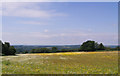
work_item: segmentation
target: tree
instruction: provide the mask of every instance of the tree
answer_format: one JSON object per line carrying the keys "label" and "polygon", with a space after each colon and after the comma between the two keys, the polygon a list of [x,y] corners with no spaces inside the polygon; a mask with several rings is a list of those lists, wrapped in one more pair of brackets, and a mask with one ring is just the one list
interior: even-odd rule
{"label": "tree", "polygon": [[105,48],[103,44],[101,42],[98,47],[98,50],[105,50]]}
{"label": "tree", "polygon": [[2,46],[2,55],[15,55],[16,51],[16,50],[12,45],[11,47],[9,42],[5,42],[5,44],[2,43],[2,41],[0,41],[0,44],[2,44],[1,48]]}
{"label": "tree", "polygon": [[41,48],[38,50],[42,52],[40,53],[49,53],[50,51],[50,49],[46,48]]}
{"label": "tree", "polygon": [[61,52],[69,52],[69,49],[61,49]]}
{"label": "tree", "polygon": [[3,45],[2,41],[0,39],[0,57],[2,55],[2,51]]}
{"label": "tree", "polygon": [[57,48],[56,47],[52,47],[52,52],[56,52],[57,50]]}
{"label": "tree", "polygon": [[26,51],[22,52],[25,54],[28,53],[27,49]]}
{"label": "tree", "polygon": [[9,42],[5,42],[5,46],[6,44],[9,48],[10,47],[10,43]]}
{"label": "tree", "polygon": [[9,47],[9,43],[5,43],[4,46],[4,50],[2,50],[4,55],[9,55],[10,53]]}
{"label": "tree", "polygon": [[89,40],[85,42],[80,46],[80,50],[85,51],[95,51],[96,50],[95,47],[95,41],[91,41]]}
{"label": "tree", "polygon": [[10,46],[9,49],[10,50],[10,54],[8,55],[15,55],[16,51],[16,49],[12,46]]}
{"label": "tree", "polygon": [[98,50],[99,45],[96,41],[95,44],[95,49]]}
{"label": "tree", "polygon": [[50,49],[46,48],[38,48],[36,49],[32,49],[31,53],[50,53],[52,51]]}
{"label": "tree", "polygon": [[33,49],[29,52],[31,53],[35,53],[35,49]]}
{"label": "tree", "polygon": [[118,45],[115,49],[119,51],[120,51],[120,46]]}

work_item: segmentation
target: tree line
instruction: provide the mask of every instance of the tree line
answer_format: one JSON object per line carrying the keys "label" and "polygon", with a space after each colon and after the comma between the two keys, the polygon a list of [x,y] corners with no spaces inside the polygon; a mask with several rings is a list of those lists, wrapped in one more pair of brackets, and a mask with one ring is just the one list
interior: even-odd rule
{"label": "tree line", "polygon": [[80,51],[92,51],[101,50],[105,50],[105,47],[102,43],[98,44],[97,42],[88,40],[89,41],[83,42],[83,43],[80,47]]}
{"label": "tree line", "polygon": [[[46,48],[42,48],[32,49],[29,53],[51,53],[64,52],[76,52],[80,50],[78,49],[63,49],[59,50],[55,47],[52,47],[52,49]],[[27,51],[24,53],[28,53],[29,52]]]}
{"label": "tree line", "polygon": [[[109,50],[108,51],[112,50],[116,50],[120,49],[119,47],[114,48],[106,47],[101,43],[100,44],[94,41],[88,40],[88,41],[81,43],[83,44],[79,47],[81,48],[75,49],[63,49],[59,50],[55,47],[52,47],[52,49],[44,48],[42,48],[32,49],[29,53],[50,53],[63,52],[78,52],[83,51],[88,52],[92,51],[90,52],[95,51],[103,51],[107,50],[105,51]],[[28,53],[27,51],[24,53]]]}
{"label": "tree line", "polygon": [[[39,48],[33,49],[29,51],[25,51],[21,53],[50,53],[65,52],[78,52],[83,51],[87,52],[94,51],[103,51],[107,50],[105,51],[109,50],[107,51],[114,50],[119,50],[120,48],[120,47],[113,48],[107,47],[105,47],[101,42],[100,44],[94,41],[89,40],[84,42],[83,42],[81,46],[79,47],[81,48],[71,49],[64,49],[58,50],[57,47],[52,47],[51,49],[49,48]],[[1,51],[2,54],[0,55],[15,55],[16,54],[16,50],[13,45],[12,47],[9,42],[5,42],[3,45],[2,41],[0,41],[0,45],[1,47],[0,48],[2,48],[2,53]]]}

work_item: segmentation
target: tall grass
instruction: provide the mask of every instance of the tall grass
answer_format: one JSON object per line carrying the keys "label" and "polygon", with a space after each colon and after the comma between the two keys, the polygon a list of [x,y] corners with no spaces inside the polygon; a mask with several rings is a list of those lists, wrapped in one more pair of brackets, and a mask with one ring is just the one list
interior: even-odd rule
{"label": "tall grass", "polygon": [[117,74],[118,72],[118,53],[114,51],[115,52],[87,52],[76,54],[73,51],[73,54],[69,53],[71,54],[64,53],[58,54],[60,53],[55,53],[50,55],[46,54],[23,54],[16,56],[4,56],[3,59],[3,65],[2,70],[3,74]]}

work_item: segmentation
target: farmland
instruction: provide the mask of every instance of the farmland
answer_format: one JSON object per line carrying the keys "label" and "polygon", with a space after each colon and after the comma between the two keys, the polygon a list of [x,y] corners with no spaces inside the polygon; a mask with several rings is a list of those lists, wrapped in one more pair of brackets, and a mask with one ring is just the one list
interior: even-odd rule
{"label": "farmland", "polygon": [[15,56],[2,56],[2,73],[5,74],[117,74],[118,72],[118,52],[116,51],[108,51],[104,52],[74,52],[56,53],[45,53],[27,54],[18,54]]}

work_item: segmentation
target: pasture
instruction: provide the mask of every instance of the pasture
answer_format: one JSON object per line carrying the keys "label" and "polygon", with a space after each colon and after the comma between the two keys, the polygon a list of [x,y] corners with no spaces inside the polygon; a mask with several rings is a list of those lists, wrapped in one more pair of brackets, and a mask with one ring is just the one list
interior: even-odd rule
{"label": "pasture", "polygon": [[19,54],[15,56],[2,56],[2,73],[5,74],[117,74],[118,72],[118,52],[116,51],[109,51],[105,52],[74,52],[56,53],[48,53],[30,54]]}

